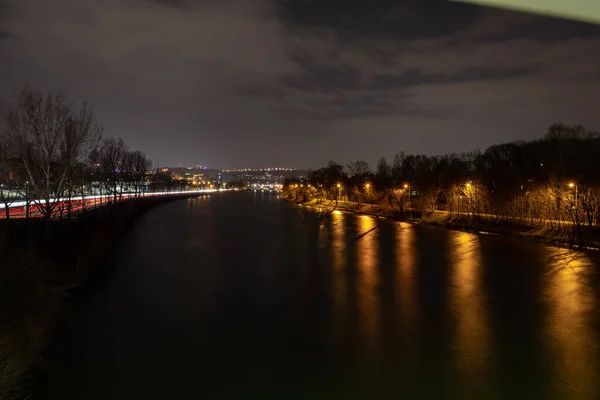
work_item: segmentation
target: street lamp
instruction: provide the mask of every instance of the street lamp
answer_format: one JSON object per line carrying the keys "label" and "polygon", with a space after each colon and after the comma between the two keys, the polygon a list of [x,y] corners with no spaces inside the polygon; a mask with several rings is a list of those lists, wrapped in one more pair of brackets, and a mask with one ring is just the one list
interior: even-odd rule
{"label": "street lamp", "polygon": [[[369,201],[370,199],[370,184],[368,183],[367,182],[365,186],[367,190],[367,197]],[[372,208],[373,208],[373,204],[371,203]]]}
{"label": "street lamp", "polygon": [[340,194],[340,190],[341,184],[339,183],[337,183],[337,193],[336,200],[339,201]]}
{"label": "street lamp", "polygon": [[[411,196],[410,185],[408,184],[404,184],[404,189],[407,189],[408,191],[409,204],[410,202],[411,204]],[[411,207],[412,209],[412,204]]]}
{"label": "street lamp", "polygon": [[576,183],[570,182],[568,186],[575,189],[575,221],[577,225],[578,219],[578,187]]}
{"label": "street lamp", "polygon": [[467,211],[471,211],[472,214],[473,212],[472,205],[473,207],[472,188],[472,182],[470,181],[465,184],[466,189],[465,193],[466,197],[467,195],[468,201],[467,205],[469,210]]}

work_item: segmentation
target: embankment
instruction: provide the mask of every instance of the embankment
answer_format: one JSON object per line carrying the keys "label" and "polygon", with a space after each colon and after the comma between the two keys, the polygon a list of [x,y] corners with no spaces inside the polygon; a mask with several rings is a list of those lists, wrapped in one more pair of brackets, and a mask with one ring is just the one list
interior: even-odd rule
{"label": "embankment", "polygon": [[180,196],[149,197],[129,200],[85,212],[76,218],[46,222],[41,220],[1,221],[0,226],[0,399],[9,400],[26,398],[33,386],[33,374],[43,363],[42,355],[62,314],[66,298],[99,282],[111,272],[114,255],[122,237],[126,234],[140,215],[157,206],[193,195],[188,194]]}
{"label": "embankment", "polygon": [[456,214],[452,215],[444,211],[428,212],[424,213],[410,210],[398,211],[376,204],[369,204],[329,200],[315,199],[308,201],[301,201],[284,197],[285,200],[295,203],[299,206],[308,208],[325,213],[336,211],[375,216],[413,223],[434,225],[446,228],[469,231],[488,234],[511,235],[522,237],[528,237],[563,246],[584,247],[596,249],[600,249],[600,238],[595,231],[583,226],[564,225],[560,227],[545,225],[530,225],[524,222],[491,216],[482,216],[467,214]]}

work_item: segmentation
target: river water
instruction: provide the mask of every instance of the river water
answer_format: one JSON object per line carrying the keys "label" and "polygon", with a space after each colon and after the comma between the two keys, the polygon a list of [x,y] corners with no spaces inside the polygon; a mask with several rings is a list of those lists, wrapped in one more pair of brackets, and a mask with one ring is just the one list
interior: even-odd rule
{"label": "river water", "polygon": [[324,216],[279,200],[276,194],[257,192],[195,198],[166,204],[143,216],[124,241],[112,276],[102,285],[72,306],[60,332],[37,398],[60,399],[341,398],[587,399],[600,398],[600,254],[569,250],[519,238],[472,234],[336,212]]}

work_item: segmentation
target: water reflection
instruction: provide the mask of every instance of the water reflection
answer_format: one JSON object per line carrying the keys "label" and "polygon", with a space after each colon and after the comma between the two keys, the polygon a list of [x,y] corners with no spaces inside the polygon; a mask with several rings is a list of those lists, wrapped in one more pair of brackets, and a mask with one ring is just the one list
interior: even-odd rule
{"label": "water reflection", "polygon": [[156,208],[138,221],[116,257],[115,273],[68,315],[41,398],[59,399],[176,398],[282,398],[291,393],[304,398],[360,398],[477,399],[600,398],[599,378],[600,343],[598,254],[582,254],[510,237],[481,236],[340,213],[318,214],[247,193],[196,199],[191,211],[182,201]]}
{"label": "water reflection", "polygon": [[345,269],[347,231],[345,217],[342,213],[333,213],[331,221],[331,232],[332,238],[331,249],[332,271],[332,277],[331,281],[332,287],[333,308],[331,321],[334,341],[339,341],[343,338],[347,305],[347,277]]}
{"label": "water reflection", "polygon": [[360,216],[357,223],[358,227],[357,246],[358,292],[358,297],[357,302],[361,320],[360,327],[363,339],[365,340],[365,347],[371,355],[375,355],[379,342],[379,317],[380,297],[378,292],[379,280],[378,262],[379,246],[379,232],[377,228],[377,220],[368,216]]}
{"label": "water reflection", "polygon": [[597,321],[597,314],[595,294],[590,284],[588,275],[597,267],[585,254],[565,249],[548,247],[549,255],[547,260],[550,270],[548,274],[547,295],[550,307],[548,322],[548,338],[550,346],[557,359],[554,366],[555,381],[560,382],[557,387],[560,391],[560,397],[567,398],[593,398],[600,390],[598,382],[600,375],[598,363],[600,357],[598,344],[595,339],[594,325]]}
{"label": "water reflection", "polygon": [[452,232],[450,238],[451,242],[450,253],[452,289],[451,294],[451,305],[455,320],[455,332],[453,340],[454,360],[455,367],[463,380],[471,385],[483,384],[482,379],[489,372],[490,350],[490,332],[486,317],[487,313],[484,294],[482,290],[482,268],[480,239],[478,235],[464,232]]}
{"label": "water reflection", "polygon": [[197,217],[208,214],[210,213],[210,209],[211,203],[207,194],[187,199],[186,203],[187,207],[187,212],[193,216],[193,217]]}
{"label": "water reflection", "polygon": [[417,313],[417,308],[415,288],[416,259],[415,232],[412,225],[405,223],[398,223],[396,226],[396,257],[398,284],[398,293],[400,317],[398,320],[400,325],[398,331],[403,333],[404,338],[411,339],[415,337],[414,332],[416,324],[415,317]]}

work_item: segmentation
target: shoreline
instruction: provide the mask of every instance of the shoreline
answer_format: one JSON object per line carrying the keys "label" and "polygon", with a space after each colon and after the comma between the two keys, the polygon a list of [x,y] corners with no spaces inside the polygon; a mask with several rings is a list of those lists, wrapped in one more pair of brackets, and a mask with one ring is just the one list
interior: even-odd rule
{"label": "shoreline", "polygon": [[585,243],[576,243],[570,232],[563,230],[553,230],[543,227],[520,224],[505,220],[500,220],[468,215],[457,215],[451,216],[444,211],[432,212],[425,216],[417,215],[412,210],[403,212],[386,209],[376,204],[369,204],[340,201],[330,200],[320,200],[300,201],[282,197],[282,199],[301,207],[320,212],[329,211],[335,211],[388,219],[418,225],[425,225],[486,235],[509,236],[530,239],[561,247],[578,249],[600,251],[600,241],[592,240]]}

